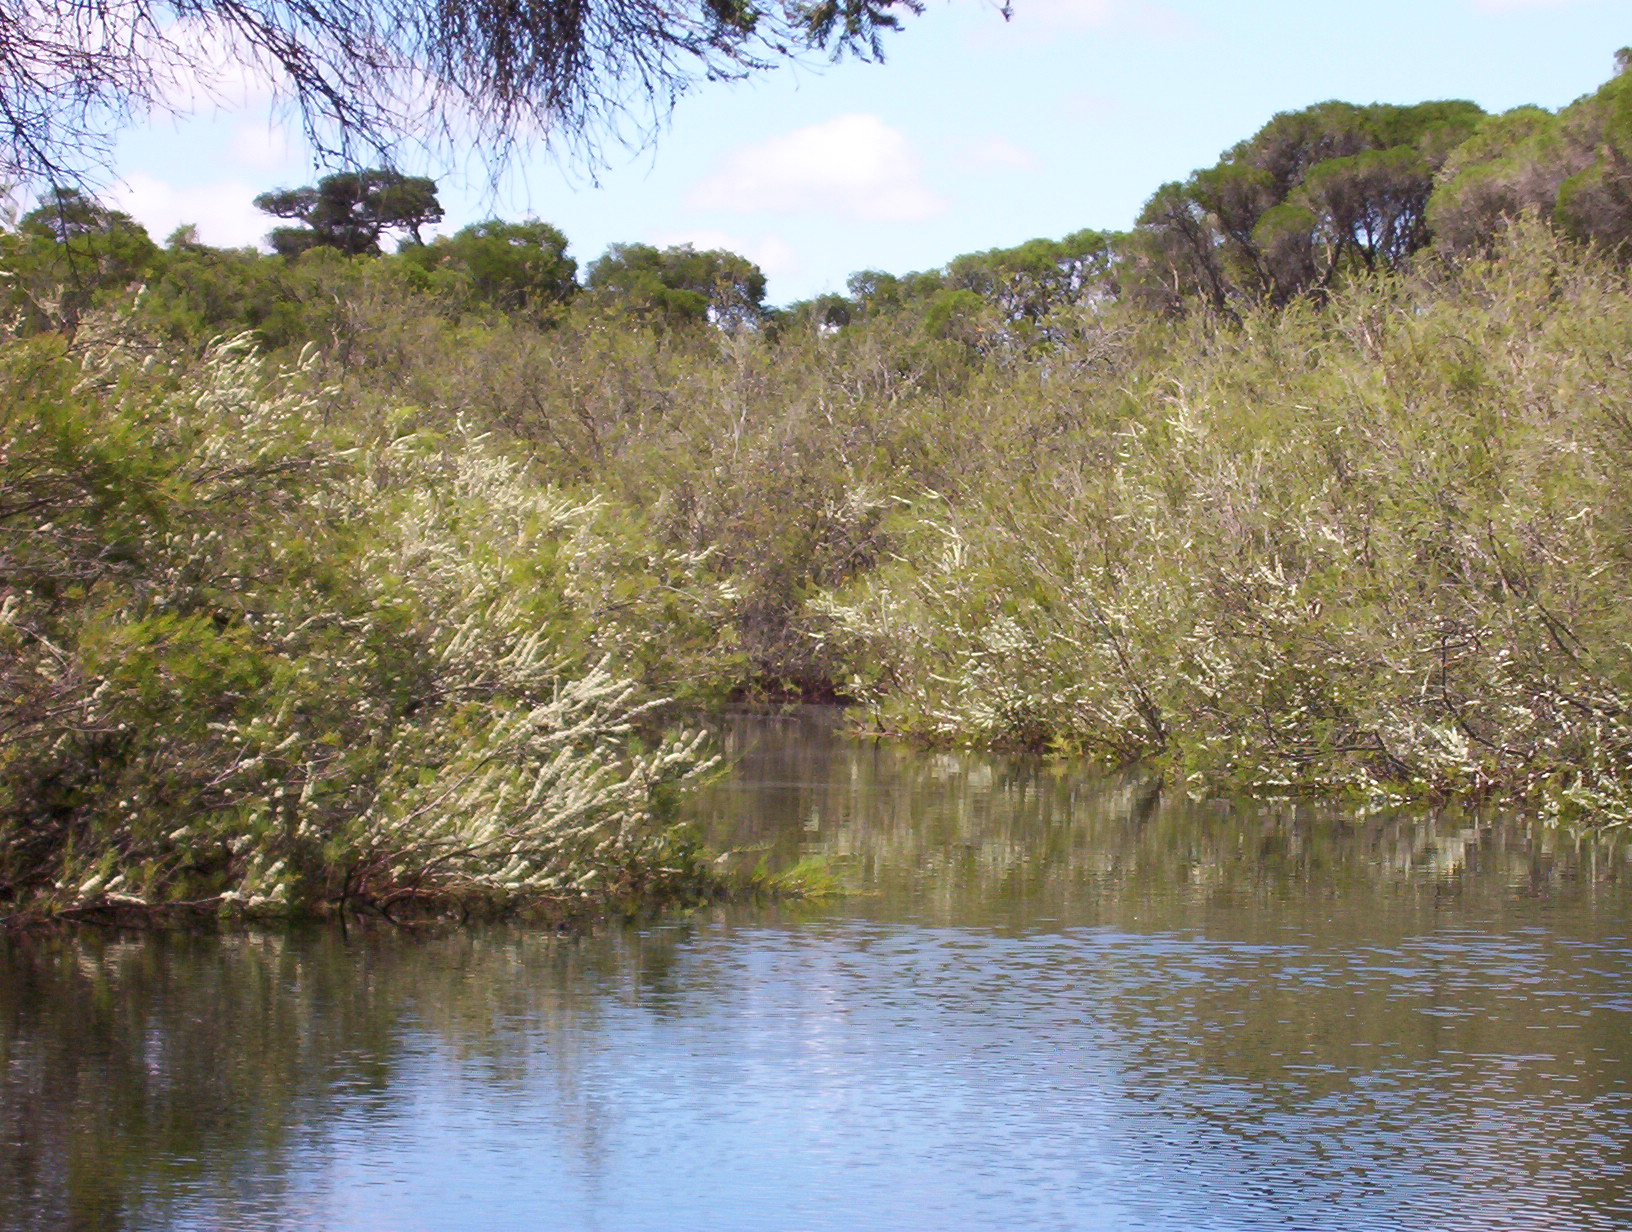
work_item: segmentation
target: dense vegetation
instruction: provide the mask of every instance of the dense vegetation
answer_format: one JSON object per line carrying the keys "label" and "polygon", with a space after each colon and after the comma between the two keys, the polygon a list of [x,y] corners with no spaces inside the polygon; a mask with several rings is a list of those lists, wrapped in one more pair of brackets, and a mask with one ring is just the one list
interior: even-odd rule
{"label": "dense vegetation", "polygon": [[488,222],[421,244],[413,233],[436,209],[426,182],[381,175],[266,196],[267,209],[295,220],[272,255],[209,249],[184,229],[159,247],[130,220],[63,189],[0,236],[10,327],[0,358],[0,912],[14,916],[152,908],[508,907],[707,890],[711,866],[671,820],[674,798],[710,762],[683,716],[735,696],[839,697],[877,731],[1150,764],[1189,789],[1340,790],[1398,798],[1497,797],[1598,826],[1632,819],[1632,480],[1624,463],[1632,444],[1632,73],[1559,113],[1327,104],[1277,118],[1210,168],[1158,191],[1131,233],[1090,232],[962,257],[926,274],[856,274],[847,295],[767,310],[760,271],[734,254],[619,244],[580,273],[560,232],[543,222]]}

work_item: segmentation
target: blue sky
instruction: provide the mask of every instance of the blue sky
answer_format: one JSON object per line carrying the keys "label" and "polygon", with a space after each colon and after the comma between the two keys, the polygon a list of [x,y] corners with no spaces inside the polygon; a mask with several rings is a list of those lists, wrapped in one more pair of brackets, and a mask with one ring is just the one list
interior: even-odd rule
{"label": "blue sky", "polygon": [[[1468,98],[1493,111],[1534,102],[1554,109],[1595,88],[1612,73],[1614,49],[1632,43],[1632,6],[1621,0],[1377,0],[1371,3],[1084,0],[1015,0],[1012,21],[983,0],[930,1],[930,8],[887,42],[887,63],[784,68],[740,84],[702,84],[684,97],[652,147],[630,153],[615,149],[596,177],[538,154],[518,161],[494,190],[480,165],[404,167],[438,177],[448,230],[486,217],[542,217],[562,228],[582,264],[618,240],[725,246],[756,259],[768,275],[771,303],[842,289],[848,274],[867,267],[899,272],[938,266],[957,254],[1090,227],[1125,228],[1158,184],[1185,176],[1279,112],[1328,99],[1409,103],[1431,98]],[[235,102],[128,131],[119,143],[113,197],[161,239],[180,222],[196,223],[207,243],[255,244],[272,221],[254,212],[249,199],[264,189],[310,183],[318,173],[296,132],[273,119],[252,83]]]}

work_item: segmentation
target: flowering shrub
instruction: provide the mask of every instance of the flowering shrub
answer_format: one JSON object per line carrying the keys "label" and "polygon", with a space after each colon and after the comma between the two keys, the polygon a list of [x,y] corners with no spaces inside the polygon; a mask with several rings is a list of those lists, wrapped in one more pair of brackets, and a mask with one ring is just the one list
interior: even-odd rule
{"label": "flowering shrub", "polygon": [[[333,394],[315,384],[310,356],[290,371],[270,372],[244,339],[215,344],[196,366],[139,362],[115,332],[75,361],[52,339],[7,344],[0,370],[0,716],[0,913],[177,906],[296,912],[358,902],[389,910],[408,901],[487,908],[584,901],[700,876],[688,847],[669,823],[674,790],[710,766],[698,735],[661,736],[662,699],[620,666],[619,626],[581,577],[583,563],[635,556],[612,541],[599,504],[542,485],[471,432],[351,439],[330,424]],[[695,560],[645,552],[647,567],[688,577]],[[639,608],[644,578],[626,574],[621,593]]]}
{"label": "flowering shrub", "polygon": [[1326,307],[1257,313],[1237,327],[1174,327],[1168,353],[1136,367],[1115,388],[1086,393],[1072,430],[1030,478],[1009,474],[956,502],[931,494],[913,502],[895,563],[818,602],[877,726],[942,742],[1006,743],[1090,754],[1110,764],[1158,758],[1194,788],[1333,789],[1423,797],[1500,794],[1605,825],[1632,820],[1632,610],[1626,604],[1632,487],[1625,461],[1632,443],[1632,315],[1623,274],[1534,227],[1520,227],[1493,261],[1351,286]]}

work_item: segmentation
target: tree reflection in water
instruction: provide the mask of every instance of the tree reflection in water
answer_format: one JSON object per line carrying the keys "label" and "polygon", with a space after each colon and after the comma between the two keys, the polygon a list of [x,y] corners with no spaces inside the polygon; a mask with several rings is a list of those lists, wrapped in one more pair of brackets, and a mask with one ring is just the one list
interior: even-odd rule
{"label": "tree reflection in water", "polygon": [[[1414,1215],[1446,1227],[1611,1227],[1626,1223],[1632,1115],[1632,966],[1624,851],[1493,816],[1349,811],[1304,803],[1187,802],[1134,779],[1107,782],[1036,764],[851,741],[811,716],[736,718],[722,733],[740,768],[697,808],[700,826],[777,865],[820,853],[857,894],[834,902],[738,910],[574,939],[506,928],[407,934],[388,929],[184,936],[53,935],[0,942],[0,1229],[454,1226],[479,1209],[493,1226],[659,1226],[658,1210],[749,1228],[765,1202],[811,1202],[805,1224],[839,1227],[874,1214],[898,1226],[1187,1226],[1303,1226],[1347,1210],[1354,1228]],[[924,1175],[936,1178],[939,1207],[913,1195]]]}

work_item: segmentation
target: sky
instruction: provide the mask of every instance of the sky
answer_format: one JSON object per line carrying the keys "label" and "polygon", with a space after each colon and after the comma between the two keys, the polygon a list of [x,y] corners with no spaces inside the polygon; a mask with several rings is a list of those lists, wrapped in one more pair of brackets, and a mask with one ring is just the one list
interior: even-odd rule
{"label": "sky", "polygon": [[[582,267],[616,241],[728,248],[754,259],[768,275],[767,302],[782,304],[843,288],[848,275],[863,268],[900,272],[938,267],[957,255],[1087,228],[1126,229],[1155,188],[1208,164],[1279,112],[1334,98],[1364,104],[1464,97],[1493,112],[1533,102],[1556,110],[1610,77],[1615,49],[1632,43],[1632,6],[1624,0],[1233,0],[1015,0],[1009,21],[987,0],[928,0],[928,9],[886,40],[887,62],[789,65],[744,82],[700,84],[684,96],[650,146],[607,151],[606,165],[593,171],[534,151],[513,162],[496,185],[479,161],[400,168],[437,178],[447,232],[486,218],[543,218],[564,230]],[[266,189],[312,183],[321,174],[298,132],[251,81],[228,90],[224,101],[126,130],[116,149],[115,181],[105,195],[162,239],[181,223],[193,223],[206,243],[232,247],[260,243],[273,221],[253,209],[252,197]]]}

